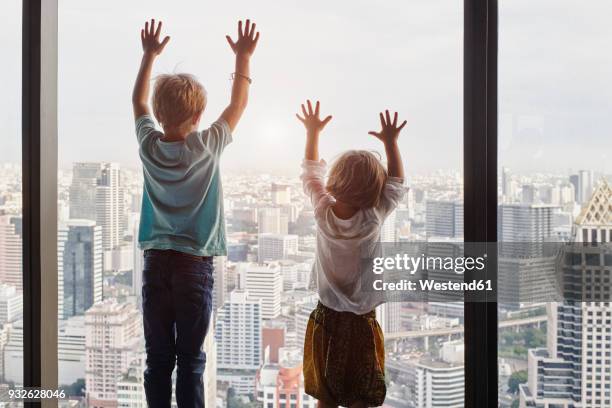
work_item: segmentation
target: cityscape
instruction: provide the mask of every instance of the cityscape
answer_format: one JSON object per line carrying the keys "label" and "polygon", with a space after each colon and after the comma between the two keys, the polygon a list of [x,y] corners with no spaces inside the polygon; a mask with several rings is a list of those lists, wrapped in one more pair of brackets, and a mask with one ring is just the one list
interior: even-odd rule
{"label": "cityscape", "polygon": [[[206,403],[212,407],[313,408],[317,402],[303,392],[302,351],[306,323],[317,302],[317,294],[309,289],[310,272],[315,253],[314,217],[298,178],[249,173],[224,175],[224,205],[227,221],[228,255],[214,258],[213,322],[204,346],[208,358],[204,378]],[[143,387],[144,345],[140,307],[143,263],[137,240],[142,188],[142,170],[108,162],[80,162],[59,171],[58,224],[58,345],[59,383],[69,397],[61,402],[62,406],[146,407]],[[610,407],[612,309],[609,302],[539,302],[547,268],[532,266],[547,264],[541,254],[515,254],[500,257],[499,267],[519,282],[506,291],[520,293],[521,302],[499,303],[499,386],[501,407]],[[385,334],[388,389],[385,406],[401,408],[463,407],[463,308],[462,303],[433,301],[427,302],[389,302],[377,307],[377,316]],[[520,174],[503,167],[499,174],[499,240],[505,242],[609,242],[612,238],[612,192],[609,175],[583,170],[569,174]],[[20,165],[2,164],[0,186],[0,379],[4,387],[19,386],[22,379],[23,343],[21,268],[21,204]],[[463,237],[462,179],[459,172],[439,171],[409,177],[409,194],[384,224],[381,242],[461,242]],[[610,265],[603,263],[597,275],[610,275]]]}

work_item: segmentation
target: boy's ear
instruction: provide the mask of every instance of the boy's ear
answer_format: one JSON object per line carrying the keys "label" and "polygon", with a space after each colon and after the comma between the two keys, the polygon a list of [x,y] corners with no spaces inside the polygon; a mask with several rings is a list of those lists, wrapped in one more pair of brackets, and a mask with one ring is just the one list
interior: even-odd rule
{"label": "boy's ear", "polygon": [[192,121],[192,123],[193,125],[197,125],[202,117],[203,111],[200,112],[193,116]]}

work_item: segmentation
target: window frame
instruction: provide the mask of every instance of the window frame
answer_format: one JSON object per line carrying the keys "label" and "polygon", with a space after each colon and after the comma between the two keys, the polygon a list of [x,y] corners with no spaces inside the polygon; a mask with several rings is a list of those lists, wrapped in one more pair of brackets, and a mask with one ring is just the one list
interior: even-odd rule
{"label": "window frame", "polygon": [[[24,335],[24,386],[54,388],[58,387],[57,336],[57,165],[58,160],[57,137],[57,92],[58,50],[57,33],[58,15],[57,0],[23,0],[22,87],[22,139],[23,229]],[[464,233],[465,242],[497,242],[497,80],[498,0],[464,0],[464,105],[463,109]],[[497,343],[497,302],[492,299],[487,303],[465,302],[465,407],[498,406]],[[26,403],[26,406],[57,406],[57,401],[48,400],[42,403]],[[496,262],[490,262],[489,276],[496,277]]]}
{"label": "window frame", "polygon": [[[23,239],[23,293],[24,305],[23,328],[23,387],[41,387],[45,389],[58,389],[57,339],[58,335],[57,306],[57,169],[58,162],[57,145],[57,74],[58,67],[57,50],[57,0],[23,0],[22,7],[22,143]],[[46,407],[57,406],[57,401],[47,400],[43,402],[25,402],[26,407]]]}

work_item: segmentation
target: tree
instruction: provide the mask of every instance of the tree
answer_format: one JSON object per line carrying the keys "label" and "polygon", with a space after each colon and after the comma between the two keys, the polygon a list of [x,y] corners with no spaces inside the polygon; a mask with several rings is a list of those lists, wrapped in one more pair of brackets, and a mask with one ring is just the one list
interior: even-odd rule
{"label": "tree", "polygon": [[528,378],[526,370],[523,370],[512,373],[508,380],[508,391],[512,394],[518,393],[519,385],[526,383]]}
{"label": "tree", "polygon": [[86,386],[85,381],[84,379],[80,378],[70,385],[64,385],[60,387],[60,388],[64,390],[68,396],[78,397],[82,397],[86,396],[84,391]]}

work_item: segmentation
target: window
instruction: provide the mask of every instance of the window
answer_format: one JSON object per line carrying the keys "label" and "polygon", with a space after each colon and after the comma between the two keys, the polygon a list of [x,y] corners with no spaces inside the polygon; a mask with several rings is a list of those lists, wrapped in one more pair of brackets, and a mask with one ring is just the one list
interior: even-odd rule
{"label": "window", "polygon": [[[583,302],[567,296],[568,290],[558,292],[553,286],[560,271],[576,279],[575,289],[587,299],[611,300],[601,292],[608,286],[600,277],[610,271],[599,250],[610,240],[605,233],[612,221],[604,213],[612,201],[609,186],[612,175],[609,156],[612,146],[608,123],[612,83],[608,74],[612,69],[612,56],[601,51],[612,39],[612,30],[603,16],[612,12],[612,7],[605,1],[591,1],[588,9],[578,8],[572,1],[549,1],[499,0],[499,161],[501,172],[499,212],[504,216],[497,225],[504,241],[529,242],[531,247],[540,242],[547,242],[561,252],[577,252],[555,266],[557,257],[540,252],[525,256],[510,269],[507,260],[500,260],[499,275],[519,282],[512,288],[506,284],[505,291],[516,290],[516,301],[511,304],[500,302],[499,315],[505,328],[499,330],[500,400],[509,403],[518,400],[527,406],[543,406],[554,402],[561,405],[600,404],[601,400],[581,400],[581,395],[600,395],[609,385],[609,380],[594,379],[588,384],[579,380],[587,377],[592,359],[583,356],[599,356],[610,347],[601,342],[601,336],[584,336],[590,341],[582,344],[583,332],[590,331],[597,333],[610,328],[608,320],[590,318],[581,323],[581,315],[599,316],[610,311],[610,302],[593,303]],[[568,362],[575,363],[556,373],[537,372],[531,367],[541,363],[544,367]],[[523,326],[510,329],[508,320],[528,318]],[[559,303],[552,303],[552,297],[563,295]],[[595,359],[597,365],[608,364],[605,360]],[[589,244],[580,247],[571,242]],[[587,394],[581,387],[591,388]],[[553,338],[547,342],[551,329]],[[547,327],[552,321],[557,327]]]}
{"label": "window", "polygon": [[[388,106],[410,122],[400,140],[410,191],[385,225],[383,241],[461,242],[463,238],[462,137],[462,3],[448,0],[418,4],[373,4],[345,5],[319,1],[309,5],[272,2],[205,3],[193,1],[181,9],[162,2],[126,4],[117,0],[98,5],[71,0],[59,2],[59,197],[58,232],[59,292],[59,382],[73,391],[73,397],[99,401],[116,400],[117,375],[131,382],[129,373],[137,373],[133,385],[140,385],[144,351],[141,346],[140,290],[143,266],[137,238],[143,179],[129,98],[140,57],[139,30],[147,16],[164,20],[164,30],[173,38],[156,63],[153,74],[178,71],[195,73],[207,88],[209,99],[201,125],[206,126],[216,119],[228,101],[233,60],[223,36],[234,32],[237,16],[252,16],[263,35],[252,64],[253,83],[248,109],[223,157],[222,166],[228,241],[228,258],[215,258],[214,325],[207,338],[207,387],[232,387],[237,398],[256,398],[267,384],[254,386],[257,370],[271,370],[274,387],[281,367],[297,363],[309,313],[316,304],[316,297],[307,287],[315,246],[312,211],[298,180],[303,150],[304,132],[294,116],[304,98],[320,98],[323,111],[335,115],[321,143],[321,156],[331,162],[343,149],[360,148],[384,152],[379,142],[366,133],[379,127],[378,112]],[[389,392],[401,400],[428,399],[433,394],[405,384],[414,380],[419,369],[436,377],[440,364],[452,372],[454,388],[448,392],[453,404],[463,405],[463,304],[441,300],[427,303],[388,303],[376,310],[388,342]],[[233,300],[232,292],[253,273],[282,274],[284,281],[264,298],[261,315],[245,301]],[[94,363],[101,347],[107,355],[115,349],[119,364],[96,372],[85,369]],[[283,343],[269,353],[270,362],[264,362],[264,348],[277,323],[288,332]],[[112,344],[111,326],[129,332],[124,345]],[[120,325],[107,326],[94,316],[120,316]],[[264,245],[258,233],[281,234],[284,238]],[[259,257],[271,260],[264,270],[253,262]],[[87,36],[83,35],[83,21],[88,21]],[[78,349],[72,354],[68,352],[69,343]],[[296,310],[289,315],[280,315],[282,310]],[[216,342],[216,359],[210,358]],[[295,329],[285,323],[296,320]]]}
{"label": "window", "polygon": [[4,38],[3,52],[7,61],[13,61],[0,66],[0,75],[4,78],[3,95],[0,101],[0,132],[3,136],[3,148],[0,154],[0,335],[0,349],[3,355],[3,370],[0,376],[0,384],[23,385],[23,280],[22,276],[23,268],[23,225],[22,202],[21,121],[22,67],[21,63],[22,43],[21,1],[11,0],[3,4],[3,14],[7,17],[0,28],[0,34]]}

